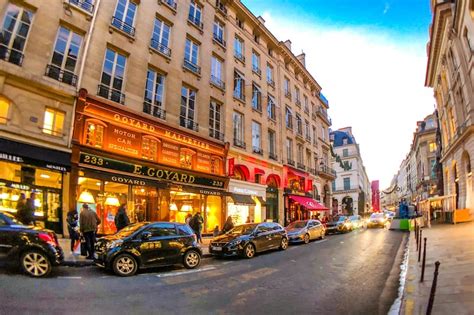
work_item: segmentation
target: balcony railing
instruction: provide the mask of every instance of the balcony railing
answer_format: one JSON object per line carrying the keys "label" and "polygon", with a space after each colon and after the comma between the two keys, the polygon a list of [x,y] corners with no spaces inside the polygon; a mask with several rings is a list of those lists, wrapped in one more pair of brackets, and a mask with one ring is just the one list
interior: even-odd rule
{"label": "balcony railing", "polygon": [[272,152],[269,153],[269,158],[273,160],[278,161],[278,157],[276,153]]}
{"label": "balcony railing", "polygon": [[253,146],[253,153],[254,153],[258,154],[263,155],[263,149],[260,147]]}
{"label": "balcony railing", "polygon": [[234,57],[244,63],[245,63],[245,58],[242,53],[240,53],[236,51],[234,51]]}
{"label": "balcony railing", "polygon": [[290,91],[286,91],[285,93],[285,97],[291,100],[291,92]]}
{"label": "balcony railing", "polygon": [[6,45],[0,44],[0,59],[14,64],[20,66],[22,65],[23,57],[23,53],[17,50],[13,49],[8,49]]}
{"label": "balcony railing", "polygon": [[129,24],[114,16],[112,19],[112,20],[111,24],[118,29],[128,34],[133,37],[135,36],[135,27]]}
{"label": "balcony railing", "polygon": [[216,0],[216,8],[218,9],[218,13],[219,12],[225,16],[227,15],[227,9],[223,3],[219,0]]}
{"label": "balcony railing", "polygon": [[114,89],[102,84],[98,85],[98,90],[97,95],[121,104],[124,104],[125,96],[125,94],[124,94],[119,90]]}
{"label": "balcony railing", "polygon": [[301,169],[302,170],[306,170],[306,168],[304,164],[299,162],[297,164],[297,168]]}
{"label": "balcony railing", "polygon": [[198,131],[199,129],[199,125],[193,119],[187,118],[183,116],[180,116],[180,126],[187,128],[194,131]]}
{"label": "balcony railing", "polygon": [[308,168],[308,172],[311,174],[316,175],[316,169],[314,168]]}
{"label": "balcony railing", "polygon": [[197,73],[195,74],[200,74],[201,72],[201,67],[195,64],[188,60],[184,59],[183,68],[184,68],[191,71],[192,72]]}
{"label": "balcony railing", "polygon": [[161,105],[155,105],[150,102],[146,101],[144,101],[144,103],[143,112],[151,115],[158,118],[165,120],[166,118],[166,111],[161,108]]}
{"label": "balcony railing", "polygon": [[213,85],[223,90],[225,90],[225,82],[223,81],[219,78],[212,75],[211,74],[210,83]]}
{"label": "balcony railing", "polygon": [[94,9],[94,4],[89,1],[85,0],[69,0],[69,4],[71,4],[90,13],[93,13]]}
{"label": "balcony railing", "polygon": [[236,139],[234,138],[233,142],[234,146],[244,149],[246,149],[246,143],[242,140]]}
{"label": "balcony railing", "polygon": [[257,66],[252,66],[252,72],[258,75],[259,76],[261,76],[261,69]]}
{"label": "balcony railing", "polygon": [[275,83],[272,79],[268,78],[267,80],[267,84],[272,87],[275,88]]}
{"label": "balcony railing", "polygon": [[332,123],[332,122],[327,113],[322,107],[319,107],[317,111],[317,115],[318,113],[322,119],[323,118],[330,126]]}
{"label": "balcony railing", "polygon": [[224,134],[216,129],[210,128],[209,131],[209,136],[215,139],[222,141],[224,141]]}
{"label": "balcony railing", "polygon": [[296,98],[295,103],[296,105],[300,107],[301,107],[301,100],[297,99]]}
{"label": "balcony railing", "polygon": [[311,137],[310,136],[306,136],[305,139],[307,142],[311,143]]}
{"label": "balcony railing", "polygon": [[164,55],[168,57],[171,57],[171,49],[166,46],[162,44],[157,40],[153,38],[152,38],[150,42],[150,46],[155,50]]}
{"label": "balcony railing", "polygon": [[76,86],[77,80],[77,76],[72,72],[65,70],[61,69],[61,68],[54,65],[47,65],[45,75],[58,81],[74,86]]}
{"label": "balcony railing", "polygon": [[202,30],[203,28],[203,23],[202,23],[200,18],[197,18],[191,15],[188,15],[188,21],[189,21],[194,25],[197,27]]}
{"label": "balcony railing", "polygon": [[226,42],[223,38],[222,36],[218,36],[218,35],[214,33],[213,35],[213,39],[218,43],[224,47],[226,47]]}
{"label": "balcony railing", "polygon": [[287,164],[293,166],[295,166],[295,161],[291,159],[287,159]]}
{"label": "balcony railing", "polygon": [[336,175],[336,171],[329,167],[324,165],[321,165],[319,169],[317,171],[318,175],[321,175],[333,178],[334,177],[335,179]]}
{"label": "balcony railing", "polygon": [[158,0],[159,3],[167,5],[168,7],[175,11],[177,10],[177,5],[176,1],[172,0]]}

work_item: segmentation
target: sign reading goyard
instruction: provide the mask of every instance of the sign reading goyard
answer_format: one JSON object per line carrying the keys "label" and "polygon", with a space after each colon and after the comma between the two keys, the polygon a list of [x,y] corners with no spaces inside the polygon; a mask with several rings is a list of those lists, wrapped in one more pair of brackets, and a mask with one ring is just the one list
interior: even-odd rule
{"label": "sign reading goyard", "polygon": [[79,163],[99,170],[110,171],[119,171],[131,175],[153,180],[170,182],[180,184],[189,184],[223,189],[225,185],[225,181],[220,178],[211,178],[171,169],[159,166],[150,166],[142,164],[133,163],[129,163],[83,152],[80,153]]}

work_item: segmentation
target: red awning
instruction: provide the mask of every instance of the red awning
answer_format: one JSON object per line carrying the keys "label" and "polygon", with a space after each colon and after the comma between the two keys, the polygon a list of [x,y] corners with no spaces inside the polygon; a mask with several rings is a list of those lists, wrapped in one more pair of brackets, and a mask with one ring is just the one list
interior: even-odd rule
{"label": "red awning", "polygon": [[290,195],[289,198],[294,201],[300,204],[309,210],[325,211],[330,210],[319,203],[315,200],[309,197],[300,196],[294,195]]}

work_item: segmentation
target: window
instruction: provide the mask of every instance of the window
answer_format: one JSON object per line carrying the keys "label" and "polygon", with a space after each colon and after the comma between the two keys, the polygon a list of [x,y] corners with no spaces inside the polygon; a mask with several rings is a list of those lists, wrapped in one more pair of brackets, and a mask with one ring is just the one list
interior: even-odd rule
{"label": "window", "polygon": [[3,23],[2,31],[2,35],[0,39],[0,58],[11,63],[21,66],[23,58],[23,52],[25,48],[27,38],[31,25],[33,17],[33,13],[25,8],[10,3],[7,7]]}
{"label": "window", "polygon": [[216,157],[211,157],[210,168],[210,172],[213,174],[221,174],[221,159]]}
{"label": "window", "polygon": [[75,74],[75,69],[82,41],[82,36],[62,26],[60,26],[58,31],[51,64],[47,66],[46,74],[50,77],[59,81],[75,86],[77,78]]}
{"label": "window", "polygon": [[194,151],[187,148],[181,148],[180,153],[180,165],[182,168],[191,169],[192,169],[192,165],[193,155],[195,155],[195,153]]}
{"label": "window", "polygon": [[289,79],[285,77],[284,80],[284,88],[285,96],[291,99],[291,95],[290,84]]}
{"label": "window", "polygon": [[317,139],[316,141],[317,137],[317,133],[316,128],[315,126],[312,127],[313,131],[313,144],[316,145],[317,143]]}
{"label": "window", "polygon": [[107,47],[106,51],[102,74],[101,79],[101,83],[99,87],[98,95],[116,102],[123,104],[125,95],[122,94],[124,78],[126,63],[126,57],[123,55]]}
{"label": "window", "polygon": [[269,151],[270,158],[276,159],[276,136],[275,131],[269,129],[268,131],[268,135]]}
{"label": "window", "polygon": [[430,175],[431,179],[433,179],[437,178],[437,172],[436,163],[436,159],[430,159]]}
{"label": "window", "polygon": [[243,29],[244,27],[244,22],[240,19],[237,17],[236,19],[236,23],[239,28]]}
{"label": "window", "polygon": [[273,67],[271,65],[267,64],[267,69],[266,73],[267,77],[267,83],[272,86],[274,86],[274,84]]}
{"label": "window", "polygon": [[94,0],[69,0],[69,3],[74,5],[90,13],[92,13],[94,8]]}
{"label": "window", "polygon": [[192,23],[200,28],[203,28],[203,25],[201,21],[202,17],[202,9],[201,5],[200,5],[193,0],[191,0],[189,13],[188,18]]}
{"label": "window", "polygon": [[169,57],[171,56],[171,49],[169,48],[171,27],[170,25],[158,18],[155,19],[154,27],[151,40],[151,47],[155,49],[159,52]]}
{"label": "window", "polygon": [[261,92],[260,87],[258,87],[254,82],[252,85],[252,108],[260,112],[262,111],[261,100]]}
{"label": "window", "polygon": [[158,142],[156,139],[149,137],[143,137],[142,140],[142,158],[147,159],[145,160],[155,161],[157,156],[158,148]]}
{"label": "window", "polygon": [[163,110],[164,90],[165,76],[149,68],[147,72],[147,77],[145,90],[144,103],[144,107],[143,111],[146,113],[165,120],[165,111]]}
{"label": "window", "polygon": [[297,146],[297,160],[300,165],[304,164],[303,163],[303,145],[298,143]]}
{"label": "window", "polygon": [[243,147],[245,146],[244,139],[244,118],[242,114],[234,111],[233,114],[233,133],[234,143],[236,146]]}
{"label": "window", "polygon": [[326,130],[323,126],[322,128],[322,133],[321,138],[322,136],[323,141],[326,141]]}
{"label": "window", "polygon": [[292,139],[288,138],[286,140],[286,146],[287,156],[288,160],[293,160],[293,143]]}
{"label": "window", "polygon": [[296,120],[297,130],[297,134],[302,135],[303,135],[303,129],[301,116],[298,114],[296,114]]}
{"label": "window", "polygon": [[177,235],[176,229],[174,224],[170,223],[159,223],[153,225],[146,230],[146,231],[151,233],[152,237],[159,237],[172,236]]}
{"label": "window", "polygon": [[196,99],[196,91],[190,88],[183,86],[181,90],[181,97],[180,120],[180,126],[185,127],[189,129],[197,131],[198,125],[194,122],[196,103],[195,105]]}
{"label": "window", "polygon": [[451,107],[448,112],[449,122],[450,128],[451,138],[454,137],[455,131],[456,131],[456,127],[454,117],[454,111],[452,107]]}
{"label": "window", "polygon": [[336,181],[334,181],[336,180],[332,181],[332,191],[335,192],[336,190]]}
{"label": "window", "polygon": [[252,71],[260,76],[261,75],[260,64],[260,55],[253,51],[252,52]]}
{"label": "window", "polygon": [[242,74],[235,70],[234,73],[234,91],[233,93],[234,97],[235,97],[243,101],[245,101],[245,89],[244,91],[245,83],[244,77]]}
{"label": "window", "polygon": [[467,28],[465,28],[463,33],[463,37],[468,51],[471,55],[472,52],[474,52],[474,39],[470,33],[469,32]]}
{"label": "window", "polygon": [[222,89],[225,89],[225,84],[222,79],[223,62],[218,58],[216,56],[212,56],[211,59],[211,83]]}
{"label": "window", "polygon": [[236,36],[234,40],[234,55],[235,57],[243,62],[245,62],[244,51],[244,41],[240,38]]}
{"label": "window", "polygon": [[226,45],[224,38],[225,27],[223,23],[218,20],[215,20],[213,26],[213,38],[219,43],[224,46]]}
{"label": "window", "polygon": [[209,110],[209,136],[216,139],[220,140],[224,140],[222,135],[221,132],[221,116],[222,106],[216,102],[211,100]]}
{"label": "window", "polygon": [[267,113],[269,118],[273,120],[276,120],[276,107],[274,99],[271,95],[267,95]]}
{"label": "window", "polygon": [[299,88],[295,86],[295,99],[296,105],[299,105],[300,107],[301,103],[300,96],[300,92]]}
{"label": "window", "polygon": [[185,51],[184,64],[186,68],[196,73],[200,73],[200,67],[198,66],[199,56],[199,44],[188,38],[187,37],[185,47]]}
{"label": "window", "polygon": [[348,149],[343,149],[343,157],[348,157],[349,156]]}
{"label": "window", "polygon": [[254,41],[257,43],[261,42],[260,41],[260,36],[258,34],[254,33],[253,35],[254,37]]}
{"label": "window", "polygon": [[307,113],[309,113],[309,107],[308,98],[305,94],[304,97],[304,111]]}
{"label": "window", "polygon": [[309,169],[311,166],[311,160],[312,160],[311,156],[311,152],[310,150],[306,150],[306,164]]}
{"label": "window", "polygon": [[104,126],[99,124],[94,123],[89,121],[88,123],[87,121],[87,128],[85,138],[85,144],[91,146],[98,148],[102,148],[103,144],[104,136]]}
{"label": "window", "polygon": [[293,129],[293,118],[291,109],[288,107],[286,107],[285,115],[285,119],[287,128]]}
{"label": "window", "polygon": [[136,10],[137,5],[133,2],[129,0],[118,0],[116,9],[114,15],[112,19],[112,25],[117,28],[132,36],[136,35],[135,34],[134,21]]}
{"label": "window", "polygon": [[261,150],[261,124],[254,121],[252,121],[252,142],[253,152],[258,153],[262,153]]}
{"label": "window", "polygon": [[351,178],[347,177],[343,179],[344,190],[350,190],[351,188],[350,179]]}
{"label": "window", "polygon": [[435,142],[430,142],[429,145],[429,152],[435,152],[437,148],[437,146]]}
{"label": "window", "polygon": [[63,136],[63,132],[64,124],[65,113],[51,108],[46,108],[44,116],[43,129],[43,133],[44,133],[56,136]]}
{"label": "window", "polygon": [[0,124],[6,124],[8,120],[9,109],[10,107],[10,103],[7,99],[0,97]]}

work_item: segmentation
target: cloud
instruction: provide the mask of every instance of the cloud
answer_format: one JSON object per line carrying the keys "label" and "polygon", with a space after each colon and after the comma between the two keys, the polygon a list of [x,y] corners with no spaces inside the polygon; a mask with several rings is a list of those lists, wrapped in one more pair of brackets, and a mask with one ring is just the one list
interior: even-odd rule
{"label": "cloud", "polygon": [[291,38],[294,52],[305,51],[307,67],[323,89],[323,93],[329,100],[333,129],[352,125],[354,134],[360,146],[365,166],[371,180],[380,179],[382,188],[388,186],[393,176],[398,170],[400,163],[409,151],[413,133],[416,127],[416,123],[434,110],[432,91],[424,87],[424,79],[426,63],[425,39],[397,38],[392,34],[379,30],[362,27],[329,26],[316,23],[304,23],[290,17],[273,16],[267,12],[263,14],[267,26],[281,41]]}
{"label": "cloud", "polygon": [[384,15],[388,12],[390,8],[390,4],[387,2],[386,1],[385,6],[383,12]]}

